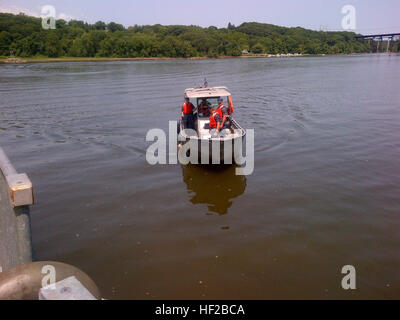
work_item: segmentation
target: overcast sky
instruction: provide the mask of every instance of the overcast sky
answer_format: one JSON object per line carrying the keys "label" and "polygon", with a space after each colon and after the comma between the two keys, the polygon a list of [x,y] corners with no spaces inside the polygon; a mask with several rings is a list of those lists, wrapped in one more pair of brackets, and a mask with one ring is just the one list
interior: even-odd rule
{"label": "overcast sky", "polygon": [[78,19],[93,23],[99,20],[107,22],[113,21],[128,26],[136,24],[161,24],[166,25],[175,24],[226,27],[229,22],[238,25],[244,22],[254,21],[292,27],[298,26],[316,30],[342,30],[341,23],[343,16],[341,12],[343,6],[349,4],[354,6],[356,10],[356,32],[366,34],[400,32],[400,0],[243,0],[110,0],[0,0],[0,12],[24,13],[37,16],[41,16],[41,7],[45,5],[54,5],[58,17],[65,19]]}

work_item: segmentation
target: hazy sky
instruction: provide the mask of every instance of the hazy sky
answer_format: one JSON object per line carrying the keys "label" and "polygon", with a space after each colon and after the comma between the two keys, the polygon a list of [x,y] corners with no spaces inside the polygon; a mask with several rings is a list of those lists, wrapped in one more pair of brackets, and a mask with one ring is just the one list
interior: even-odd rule
{"label": "hazy sky", "polygon": [[0,0],[0,12],[11,12],[15,13],[24,12],[28,14],[40,16],[42,5],[54,5],[58,17],[66,19],[73,18],[93,23],[99,20],[107,22],[113,21],[128,26],[136,24],[177,24],[226,27],[229,21],[237,26],[243,22],[254,21],[274,24],[284,26],[298,26],[318,30],[341,30],[341,21],[343,17],[341,10],[344,5],[350,4],[356,8],[356,32],[366,34],[379,33],[400,32],[400,0],[246,0],[110,0]]}

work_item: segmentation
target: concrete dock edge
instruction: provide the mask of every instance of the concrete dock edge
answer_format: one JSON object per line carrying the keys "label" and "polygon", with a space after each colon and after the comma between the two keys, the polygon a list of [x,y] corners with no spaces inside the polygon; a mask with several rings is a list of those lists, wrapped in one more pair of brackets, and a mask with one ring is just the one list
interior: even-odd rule
{"label": "concrete dock edge", "polygon": [[[2,149],[0,147],[0,270],[4,271],[22,264],[32,262],[32,244],[31,237],[30,214],[29,205],[33,203],[32,185],[29,179],[25,174],[21,175],[17,173]],[[21,177],[25,179],[14,179]]]}

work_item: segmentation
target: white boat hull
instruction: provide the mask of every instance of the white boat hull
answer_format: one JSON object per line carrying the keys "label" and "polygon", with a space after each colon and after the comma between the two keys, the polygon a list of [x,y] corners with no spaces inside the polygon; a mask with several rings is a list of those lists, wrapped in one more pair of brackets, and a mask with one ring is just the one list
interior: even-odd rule
{"label": "white boat hull", "polygon": [[178,130],[181,137],[180,147],[185,146],[185,150],[188,150],[187,156],[191,158],[190,163],[195,164],[239,164],[242,153],[242,146],[244,138],[246,134],[245,130],[231,117],[231,126],[233,130],[225,129],[219,137],[211,137],[208,131],[196,129],[197,136],[189,136],[187,130],[184,130],[182,121],[180,121]]}

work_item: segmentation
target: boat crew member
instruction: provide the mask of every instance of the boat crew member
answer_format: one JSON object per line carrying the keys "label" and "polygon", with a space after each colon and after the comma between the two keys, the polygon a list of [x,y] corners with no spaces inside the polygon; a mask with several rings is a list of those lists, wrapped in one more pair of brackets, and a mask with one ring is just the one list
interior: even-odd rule
{"label": "boat crew member", "polygon": [[225,129],[230,127],[230,122],[229,118],[228,107],[224,105],[223,100],[223,98],[219,98],[218,101],[218,105],[217,112],[222,120],[222,126],[221,124],[222,129]]}
{"label": "boat crew member", "polygon": [[183,120],[184,128],[193,129],[194,129],[194,117],[193,113],[195,109],[194,105],[191,103],[189,98],[185,98],[185,101],[182,107],[182,111],[181,116]]}
{"label": "boat crew member", "polygon": [[222,127],[222,120],[215,108],[211,108],[211,115],[209,118],[209,127],[213,136],[217,136]]}
{"label": "boat crew member", "polygon": [[204,116],[209,116],[211,115],[210,108],[211,104],[208,102],[206,98],[203,98],[201,104],[200,103],[200,108],[199,112]]}

